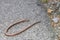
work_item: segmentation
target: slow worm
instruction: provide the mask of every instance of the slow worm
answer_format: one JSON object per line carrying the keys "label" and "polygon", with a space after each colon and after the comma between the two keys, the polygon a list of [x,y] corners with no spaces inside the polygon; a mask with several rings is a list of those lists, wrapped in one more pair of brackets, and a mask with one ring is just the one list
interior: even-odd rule
{"label": "slow worm", "polygon": [[7,36],[15,36],[22,33],[33,26],[34,25],[41,22],[41,21],[36,22],[31,24],[30,26],[30,24],[25,28],[24,28],[18,32],[13,34],[9,34],[7,33],[9,29],[13,27],[13,26],[23,22],[30,21],[25,19],[23,20],[22,20],[11,25],[7,28],[5,33],[3,33]]}

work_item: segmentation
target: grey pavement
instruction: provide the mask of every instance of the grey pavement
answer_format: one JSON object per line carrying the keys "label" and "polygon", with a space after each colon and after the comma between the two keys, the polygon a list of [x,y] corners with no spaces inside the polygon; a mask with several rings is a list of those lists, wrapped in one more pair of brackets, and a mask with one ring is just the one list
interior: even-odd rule
{"label": "grey pavement", "polygon": [[[42,6],[37,6],[37,0],[0,0],[0,40],[53,40],[54,36],[53,38],[53,31],[51,30],[53,30],[51,26],[50,25],[50,21],[48,17],[46,12],[45,12],[43,8],[40,7]],[[37,21],[41,21],[41,23],[35,25],[26,31],[21,34],[18,35],[13,37],[9,37],[4,35],[5,31],[9,26],[9,25],[14,23],[15,22],[19,20],[21,20],[22,19],[29,19],[30,21],[31,22],[26,22],[22,24],[19,24],[15,26],[9,30],[9,33],[13,33],[18,31],[22,29],[20,28],[23,28],[30,24],[31,24]]]}

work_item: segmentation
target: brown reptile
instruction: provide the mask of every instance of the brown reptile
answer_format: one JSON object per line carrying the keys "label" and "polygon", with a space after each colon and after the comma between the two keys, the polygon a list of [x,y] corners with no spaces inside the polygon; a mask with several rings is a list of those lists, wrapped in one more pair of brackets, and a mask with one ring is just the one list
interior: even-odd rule
{"label": "brown reptile", "polygon": [[41,22],[41,21],[36,22],[30,25],[30,24],[25,28],[24,28],[20,31],[16,33],[12,34],[9,34],[7,33],[9,29],[13,27],[13,26],[23,22],[26,22],[30,20],[22,19],[24,20],[22,20],[11,25],[6,29],[5,35],[8,36],[15,36],[22,33],[33,26],[34,25]]}

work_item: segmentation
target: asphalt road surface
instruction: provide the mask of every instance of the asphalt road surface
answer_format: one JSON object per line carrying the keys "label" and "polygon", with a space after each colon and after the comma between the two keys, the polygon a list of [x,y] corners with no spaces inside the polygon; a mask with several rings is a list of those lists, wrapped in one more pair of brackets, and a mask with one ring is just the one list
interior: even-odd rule
{"label": "asphalt road surface", "polygon": [[[45,11],[41,6],[37,6],[37,0],[0,0],[0,40],[53,40],[54,36],[53,35],[52,27],[50,26],[50,22],[48,21],[50,21],[48,17],[46,12]],[[9,37],[4,35],[5,31],[9,26],[9,25],[14,23],[15,22],[19,20],[21,20],[22,19],[29,19],[30,21],[31,22],[26,22],[22,24],[15,25],[14,27],[9,30],[9,33],[13,33],[18,31],[22,29],[20,28],[23,28],[30,24],[31,24],[37,21],[41,21],[42,22],[35,25],[26,31],[21,34],[18,35],[13,37]]]}

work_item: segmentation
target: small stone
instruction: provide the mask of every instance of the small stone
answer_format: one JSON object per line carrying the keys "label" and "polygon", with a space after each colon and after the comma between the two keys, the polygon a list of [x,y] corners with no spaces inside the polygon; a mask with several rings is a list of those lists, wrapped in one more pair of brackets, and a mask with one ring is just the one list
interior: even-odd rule
{"label": "small stone", "polygon": [[54,39],[57,40],[59,39]]}
{"label": "small stone", "polygon": [[60,29],[60,27],[57,28]]}
{"label": "small stone", "polygon": [[59,20],[59,18],[54,18],[52,19],[56,24]]}
{"label": "small stone", "polygon": [[51,9],[48,9],[47,12],[50,13],[54,10]]}

